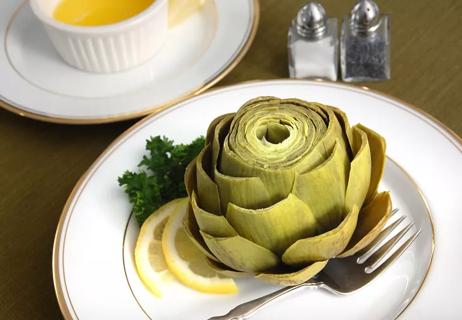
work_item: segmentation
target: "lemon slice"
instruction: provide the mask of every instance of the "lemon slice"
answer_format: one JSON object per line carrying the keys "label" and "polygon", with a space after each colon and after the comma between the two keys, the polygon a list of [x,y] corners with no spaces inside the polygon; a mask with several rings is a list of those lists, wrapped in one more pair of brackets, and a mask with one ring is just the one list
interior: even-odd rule
{"label": "lemon slice", "polygon": [[179,202],[176,200],[168,203],[157,210],[144,222],[139,233],[135,249],[135,262],[138,273],[141,279],[148,289],[156,295],[160,297],[162,294],[162,287],[166,281],[173,278],[169,271],[162,252],[162,234],[170,216],[175,211],[178,206]]}
{"label": "lemon slice", "polygon": [[219,274],[208,265],[206,256],[200,251],[188,237],[183,228],[183,221],[188,211],[188,198],[179,199],[178,204],[168,221],[162,236],[162,247],[166,263],[170,271],[185,285],[191,288],[202,292],[211,293],[237,293],[237,287],[234,281]]}
{"label": "lemon slice", "polygon": [[202,8],[207,0],[169,0],[169,26],[173,27],[179,24],[185,20],[194,13]]}

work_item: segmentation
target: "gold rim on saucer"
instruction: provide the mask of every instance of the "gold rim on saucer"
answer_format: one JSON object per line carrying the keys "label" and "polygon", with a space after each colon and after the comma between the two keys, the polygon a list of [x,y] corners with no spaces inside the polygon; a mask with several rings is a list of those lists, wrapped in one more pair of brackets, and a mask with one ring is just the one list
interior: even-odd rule
{"label": "gold rim on saucer", "polygon": [[[62,117],[48,116],[43,115],[28,111],[22,108],[16,106],[12,103],[5,100],[0,97],[0,107],[17,115],[28,118],[45,122],[76,125],[87,124],[99,124],[117,122],[141,117],[146,115],[160,112],[178,103],[188,99],[203,92],[211,87],[221,80],[233,70],[240,62],[248,51],[255,38],[260,20],[260,7],[259,0],[252,0],[253,6],[253,13],[252,22],[249,33],[242,46],[232,58],[225,64],[223,69],[219,70],[216,74],[206,81],[203,85],[188,92],[177,98],[155,106],[139,111],[105,117],[95,118],[75,119]],[[29,0],[25,0],[16,10],[15,15]],[[7,28],[8,30],[11,25],[11,20]]]}

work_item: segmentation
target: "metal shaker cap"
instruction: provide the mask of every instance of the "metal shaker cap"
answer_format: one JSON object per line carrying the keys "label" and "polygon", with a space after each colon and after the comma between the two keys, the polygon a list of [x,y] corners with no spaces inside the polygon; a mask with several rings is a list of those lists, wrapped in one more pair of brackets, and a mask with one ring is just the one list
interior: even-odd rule
{"label": "metal shaker cap", "polygon": [[378,5],[372,0],[360,0],[353,8],[351,12],[350,21],[350,26],[353,31],[360,32],[372,32],[376,30],[379,25],[380,19],[380,11]]}
{"label": "metal shaker cap", "polygon": [[325,10],[321,4],[316,2],[309,2],[300,9],[296,17],[293,22],[296,26],[297,31],[301,36],[314,39],[322,37],[326,32],[327,19]]}

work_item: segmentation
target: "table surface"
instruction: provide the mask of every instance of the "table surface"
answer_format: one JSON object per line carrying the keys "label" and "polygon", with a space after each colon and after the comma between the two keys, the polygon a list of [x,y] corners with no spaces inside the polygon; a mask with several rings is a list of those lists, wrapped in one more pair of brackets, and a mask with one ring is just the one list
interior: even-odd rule
{"label": "table surface", "polygon": [[[20,117],[0,109],[0,315],[1,319],[62,319],[54,293],[52,277],[51,258],[54,234],[62,208],[72,188],[79,178],[109,143],[137,121],[91,126],[71,126],[43,123]],[[462,136],[462,0],[423,0],[413,1],[391,0],[377,0],[383,12],[392,13],[392,79],[386,82],[365,84],[369,87],[399,98],[424,110]],[[292,18],[304,1],[296,0],[261,0],[261,21],[255,41],[244,59],[218,86],[228,85],[248,80],[282,78],[288,77],[286,42],[287,29]],[[355,0],[320,0],[329,15],[339,17],[349,12]]]}

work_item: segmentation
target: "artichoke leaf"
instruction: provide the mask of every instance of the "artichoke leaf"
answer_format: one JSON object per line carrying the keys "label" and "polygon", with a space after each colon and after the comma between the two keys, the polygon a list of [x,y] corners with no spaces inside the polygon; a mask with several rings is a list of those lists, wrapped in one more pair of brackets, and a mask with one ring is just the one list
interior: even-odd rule
{"label": "artichoke leaf", "polygon": [[297,285],[307,281],[312,278],[321,271],[326,266],[328,261],[319,261],[313,263],[306,267],[294,272],[284,273],[261,273],[256,276],[257,278],[276,285],[291,286]]}
{"label": "artichoke leaf", "polygon": [[186,168],[184,178],[184,182],[185,186],[188,196],[191,196],[194,189],[195,191],[196,187],[196,175],[197,177],[196,168],[196,163],[194,160],[190,162]]}
{"label": "artichoke leaf", "polygon": [[206,259],[209,266],[213,269],[219,274],[229,278],[245,278],[254,276],[255,275],[251,273],[247,273],[231,269],[225,265],[210,259]]}
{"label": "artichoke leaf", "polygon": [[265,136],[265,140],[270,141],[276,142],[277,141],[284,141],[288,136],[287,128],[283,125],[275,122],[276,123],[269,123],[267,126]]}
{"label": "artichoke leaf", "polygon": [[276,101],[280,100],[279,98],[272,96],[261,96],[252,99],[248,101],[243,105],[240,107],[239,112],[245,112],[244,110],[248,109],[249,108],[254,108],[256,105],[265,104],[271,101]]}
{"label": "artichoke leaf", "polygon": [[345,143],[343,137],[344,136],[342,127],[336,115],[332,109],[328,107],[321,105],[326,111],[328,115],[329,119],[328,127],[325,136],[322,138],[321,143],[325,149],[326,159],[330,155],[329,151],[332,150],[335,143],[340,143],[345,150]]}
{"label": "artichoke leaf", "polygon": [[[226,136],[228,134],[231,122],[236,114],[232,113],[223,116],[220,121],[216,126],[213,133],[212,154],[212,165],[214,170],[216,169],[220,170],[221,165],[218,162],[220,155],[222,151],[222,146]],[[212,131],[206,135],[212,134]]]}
{"label": "artichoke leaf", "polygon": [[196,194],[193,192],[191,199],[191,203],[192,209],[198,225],[201,230],[213,236],[218,237],[228,237],[237,235],[237,233],[234,229],[229,223],[223,215],[217,215],[207,212],[198,206]]}
{"label": "artichoke leaf", "polygon": [[204,148],[199,154],[196,158],[196,173],[197,185],[196,189],[198,194],[198,201],[200,206],[205,210],[216,214],[220,214],[220,202],[218,190],[217,186],[207,172],[211,168],[210,143],[204,147]]}
{"label": "artichoke leaf", "polygon": [[259,167],[254,165],[250,165],[248,162],[243,159],[238,158],[236,154],[230,150],[225,142],[221,156],[221,169],[220,171],[223,175],[235,177],[258,177],[266,187],[270,199],[270,203],[275,203],[287,197],[291,190],[294,182],[294,176],[295,178],[294,170],[290,169],[275,169]]}
{"label": "artichoke leaf", "polygon": [[345,251],[337,257],[347,257],[353,255],[367,246],[376,238],[383,228],[391,213],[392,207],[391,198],[389,192],[383,192],[376,195],[374,199],[360,211],[356,229]]}
{"label": "artichoke leaf", "polygon": [[331,107],[336,115],[339,122],[342,128],[343,132],[343,137],[345,142],[345,146],[348,153],[350,157],[352,155],[351,148],[351,147],[353,143],[353,138],[352,131],[347,115],[341,110],[335,107]]}
{"label": "artichoke leaf", "polygon": [[205,242],[200,233],[198,225],[193,213],[191,206],[189,204],[188,209],[188,214],[185,215],[183,222],[183,226],[186,234],[196,247],[205,255],[211,260],[218,261],[218,260],[211,252],[208,248]]}
{"label": "artichoke leaf", "polygon": [[221,212],[225,213],[229,202],[238,206],[251,209],[255,209],[270,206],[271,204],[271,200],[267,189],[259,177],[236,177],[226,176],[222,174],[217,170],[215,170],[215,181],[218,187],[221,205]]}
{"label": "artichoke leaf", "polygon": [[371,172],[371,157],[369,144],[366,133],[356,126],[353,126],[353,142],[352,150],[355,156],[350,166],[350,170],[346,192],[345,203],[345,207],[348,212],[354,206],[361,208],[363,204],[370,186]]}
{"label": "artichoke leaf", "polygon": [[[341,127],[335,115],[332,110],[326,108],[324,105],[316,103],[309,103],[308,105],[312,107],[316,106],[319,110],[323,110],[327,115],[327,124],[323,122],[322,124],[315,122],[315,126],[327,126],[319,142],[315,143],[306,156],[300,163],[298,167],[299,172],[303,172],[308,171],[318,166],[322,163],[329,158],[332,149],[339,139],[341,139],[343,136]],[[309,120],[314,121],[315,117]]]}
{"label": "artichoke leaf", "polygon": [[280,262],[280,258],[272,252],[240,236],[228,237],[214,237],[202,231],[199,231],[211,252],[216,256],[221,263],[235,270],[252,273],[261,272],[276,267]]}
{"label": "artichoke leaf", "polygon": [[231,114],[224,114],[219,116],[213,120],[212,121],[209,126],[207,130],[206,139],[206,144],[213,144],[213,142],[217,126],[226,118],[235,114],[233,113]]}
{"label": "artichoke leaf", "polygon": [[370,202],[376,195],[379,183],[383,176],[384,168],[386,157],[386,142],[384,138],[380,135],[374,131],[358,123],[358,128],[365,132],[368,138],[370,148],[371,158],[371,179],[369,189],[366,198],[365,203]]}
{"label": "artichoke leaf", "polygon": [[356,227],[359,210],[357,206],[354,206],[350,211],[342,222],[334,229],[322,234],[312,237],[298,240],[285,251],[282,257],[283,262],[288,265],[297,265],[311,263],[311,262],[327,260],[336,256],[344,250],[348,244]]}
{"label": "artichoke leaf", "polygon": [[296,177],[294,185],[293,193],[309,205],[311,211],[324,228],[322,230],[328,230],[333,228],[340,223],[344,216],[344,210],[346,183],[346,175],[348,171],[349,163],[348,157],[344,148],[338,143],[336,143],[329,157],[324,163],[313,169]]}
{"label": "artichoke leaf", "polygon": [[240,207],[229,202],[226,217],[231,224],[241,236],[277,254],[281,254],[293,243],[298,239],[307,237],[315,234],[318,229],[318,224],[309,207],[301,200],[291,193],[287,198],[267,208],[253,210]]}

